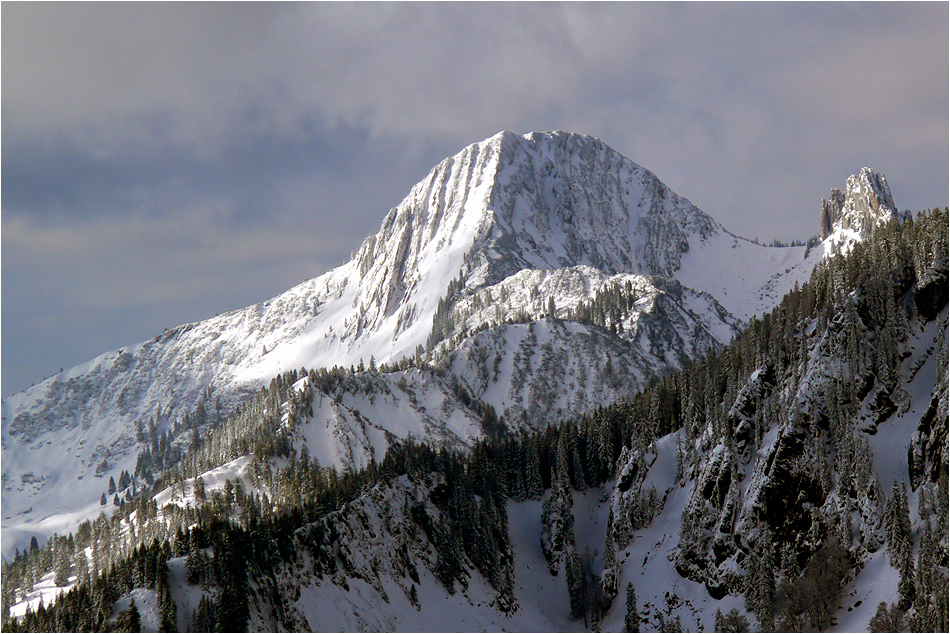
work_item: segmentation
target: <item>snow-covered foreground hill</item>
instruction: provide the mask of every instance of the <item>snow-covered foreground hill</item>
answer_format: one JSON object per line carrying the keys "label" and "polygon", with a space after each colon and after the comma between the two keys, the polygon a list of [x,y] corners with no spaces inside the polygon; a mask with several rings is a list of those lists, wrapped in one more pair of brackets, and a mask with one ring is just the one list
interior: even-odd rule
{"label": "snow-covered foreground hill", "polygon": [[[388,486],[380,486],[326,520],[334,525],[335,544],[341,551],[341,568],[336,575],[321,574],[306,556],[282,574],[281,580],[304,629],[327,631],[584,631],[583,621],[571,616],[564,571],[553,577],[542,549],[544,526],[541,500],[509,501],[507,511],[518,610],[508,615],[498,605],[498,592],[474,572],[465,589],[450,594],[431,571],[439,555],[410,516],[413,503],[426,500],[434,484],[417,485],[401,479]],[[648,526],[634,532],[627,546],[617,545],[614,569],[619,589],[634,585],[643,631],[657,631],[676,618],[686,631],[713,631],[716,612],[737,609],[755,624],[740,590],[716,597],[708,591],[713,580],[684,578],[676,565],[685,546],[702,537],[683,533],[683,520],[715,475],[724,445],[708,452],[680,474],[677,463],[685,441],[683,429],[660,439],[645,456],[646,471],[636,478],[640,495],[655,489],[662,508]],[[911,334],[901,366],[908,402],[869,436],[874,484],[889,490],[894,481],[908,489],[912,525],[921,526],[919,495],[931,494],[910,481],[907,455],[917,434],[918,422],[933,402],[946,408],[946,376],[945,338],[947,313],[945,308],[937,319]],[[880,602],[897,603],[899,572],[884,546],[883,507],[868,515],[855,512],[856,543],[870,540],[872,551],[860,548],[856,575],[843,587],[831,631],[865,631]],[[607,566],[603,559],[612,513],[630,503],[614,479],[600,488],[570,492],[576,550],[593,552],[598,572]],[[782,439],[793,433],[791,426],[776,426],[738,467],[738,486],[729,487],[739,509],[748,514],[762,508],[761,491],[776,482],[768,467],[781,450]],[[600,631],[623,631],[627,608],[622,591],[601,619]],[[400,544],[408,543],[417,579],[393,566]],[[820,399],[823,388],[819,381],[800,384],[798,393],[802,399]],[[869,396],[856,412],[856,421],[865,421],[876,415]],[[307,552],[307,532],[302,530],[300,551]],[[740,574],[743,567],[733,560],[727,567]],[[274,623],[258,621],[255,625],[266,630]],[[846,474],[836,474],[842,484]]]}
{"label": "snow-covered foreground hill", "polygon": [[167,432],[170,445],[184,450],[192,440],[180,430],[196,426],[202,434],[277,376],[290,370],[388,363],[420,358],[442,370],[417,378],[407,375],[413,393],[391,385],[378,405],[374,395],[328,394],[317,405],[306,444],[327,466],[356,467],[382,455],[391,439],[413,437],[464,447],[483,434],[477,415],[449,389],[461,383],[473,398],[491,405],[512,429],[537,427],[630,396],[652,376],[674,369],[729,341],[747,319],[769,309],[841,243],[860,239],[862,230],[893,215],[894,206],[881,176],[862,171],[825,212],[831,231],[824,242],[814,247],[765,247],[731,234],[698,208],[669,190],[654,175],[590,137],[558,132],[520,136],[505,132],[468,147],[435,167],[385,218],[378,232],[365,240],[349,262],[266,302],[164,332],[148,341],[103,354],[3,401],[3,557],[25,547],[30,537],[62,533],[101,511],[100,497],[123,471],[135,474],[139,456]]}

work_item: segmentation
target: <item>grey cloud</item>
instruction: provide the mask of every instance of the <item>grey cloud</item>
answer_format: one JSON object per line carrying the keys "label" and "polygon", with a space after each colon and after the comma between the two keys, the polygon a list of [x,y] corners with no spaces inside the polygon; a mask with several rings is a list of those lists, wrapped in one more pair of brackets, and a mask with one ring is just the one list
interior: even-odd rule
{"label": "grey cloud", "polygon": [[167,214],[198,199],[227,198],[240,222],[261,222],[280,212],[276,194],[285,179],[312,176],[317,170],[327,178],[346,179],[363,175],[362,155],[368,154],[366,135],[359,130],[326,127],[314,122],[306,127],[307,134],[291,139],[265,132],[248,134],[235,131],[226,145],[212,156],[197,153],[190,147],[167,142],[161,133],[161,116],[156,116],[156,123],[134,143],[112,148],[109,153],[97,154],[60,134],[41,144],[4,139],[2,180],[5,213],[57,217],[61,220],[107,215]]}
{"label": "grey cloud", "polygon": [[[804,238],[816,232],[818,200],[866,163],[886,174],[899,205],[913,209],[946,203],[948,115],[946,7],[938,3],[752,4],[686,3],[288,3],[4,3],[2,9],[3,101],[3,394],[49,373],[38,369],[85,359],[63,338],[94,342],[96,353],[151,336],[159,321],[189,321],[278,293],[292,283],[339,263],[438,160],[500,130],[567,129],[600,137],[738,233],[768,239]],[[51,238],[86,235],[72,247]],[[108,344],[97,329],[98,321],[116,335]],[[153,304],[138,288],[158,289]],[[98,230],[109,240],[87,237]]]}

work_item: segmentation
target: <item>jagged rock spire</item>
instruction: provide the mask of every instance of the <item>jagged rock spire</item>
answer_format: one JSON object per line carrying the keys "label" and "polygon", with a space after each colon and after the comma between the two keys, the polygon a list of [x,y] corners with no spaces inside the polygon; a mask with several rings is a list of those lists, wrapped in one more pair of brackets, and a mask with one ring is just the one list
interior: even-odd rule
{"label": "jagged rock spire", "polygon": [[867,237],[873,227],[883,221],[897,214],[897,208],[893,200],[885,177],[868,167],[863,167],[858,174],[849,176],[844,193],[835,187],[831,190],[830,199],[821,201],[820,228],[821,239],[825,239],[838,228],[850,229],[860,234],[862,238]]}

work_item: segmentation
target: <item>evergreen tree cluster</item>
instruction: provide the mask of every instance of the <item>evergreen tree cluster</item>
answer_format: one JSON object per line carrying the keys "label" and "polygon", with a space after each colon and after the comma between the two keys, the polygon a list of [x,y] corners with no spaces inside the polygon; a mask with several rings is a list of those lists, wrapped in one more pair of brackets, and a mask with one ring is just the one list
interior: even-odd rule
{"label": "evergreen tree cluster", "polygon": [[615,334],[623,333],[623,322],[634,310],[637,302],[643,295],[642,290],[635,287],[630,279],[622,283],[616,282],[600,288],[592,299],[581,302],[565,316],[566,320],[599,326],[610,330]]}
{"label": "evergreen tree cluster", "polygon": [[[809,631],[830,626],[844,580],[855,563],[846,547],[851,541],[851,515],[867,512],[868,503],[883,510],[885,540],[892,565],[900,571],[899,602],[893,606],[880,608],[872,627],[893,627],[901,623],[916,631],[937,631],[947,623],[946,578],[931,546],[921,550],[928,559],[926,579],[920,579],[912,552],[913,539],[905,485],[895,483],[887,500],[873,472],[871,448],[863,432],[874,433],[875,427],[889,417],[907,397],[900,382],[901,347],[908,335],[908,323],[919,318],[932,319],[946,303],[946,293],[934,293],[934,279],[945,289],[947,277],[947,210],[934,212],[902,225],[894,223],[879,228],[872,239],[857,246],[848,257],[835,257],[816,270],[810,282],[788,296],[775,311],[750,327],[724,354],[743,351],[747,339],[792,312],[794,322],[778,326],[788,334],[772,348],[771,358],[761,349],[759,360],[778,380],[771,383],[794,386],[787,393],[796,394],[795,383],[810,354],[833,355],[835,350],[844,350],[845,369],[825,385],[824,406],[818,411],[803,410],[766,392],[755,394],[756,406],[735,416],[744,401],[741,393],[725,417],[724,442],[734,448],[747,427],[732,426],[752,417],[756,439],[762,436],[758,411],[773,412],[766,420],[789,420],[818,453],[820,471],[809,486],[818,500],[825,500],[835,482],[838,490],[837,515],[821,517],[816,539],[805,540],[789,498],[780,498],[781,519],[770,527],[778,532],[757,542],[768,545],[747,557],[746,605],[765,630],[776,627],[784,631]],[[921,500],[947,497],[946,463],[917,492]],[[867,398],[877,417],[868,428],[858,429],[854,423],[858,407]],[[929,545],[935,543],[930,521],[923,524]],[[809,481],[803,462],[797,482]],[[868,535],[867,548],[875,549],[874,535]],[[928,597],[914,604],[918,592]]]}
{"label": "evergreen tree cluster", "polygon": [[439,300],[433,319],[432,329],[426,343],[426,351],[433,351],[439,343],[453,335],[456,327],[456,318],[454,314],[455,303],[460,299],[464,286],[464,282],[461,276],[452,280],[447,288],[446,295]]}

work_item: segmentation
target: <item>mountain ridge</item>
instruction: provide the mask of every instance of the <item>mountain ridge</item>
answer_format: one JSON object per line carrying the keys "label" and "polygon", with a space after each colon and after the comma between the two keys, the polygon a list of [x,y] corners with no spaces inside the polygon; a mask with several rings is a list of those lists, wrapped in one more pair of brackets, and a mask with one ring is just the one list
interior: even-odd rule
{"label": "mountain ridge", "polygon": [[[631,283],[645,297],[667,297],[660,304],[630,298],[632,312],[609,314],[597,325],[582,326],[583,333],[557,354],[582,354],[579,345],[607,346],[582,355],[593,360],[619,345],[634,347],[626,366],[638,369],[626,379],[632,390],[649,378],[730,339],[740,323],[766,309],[807,275],[831,248],[767,248],[731,234],[687,200],[676,196],[651,173],[593,138],[569,133],[533,133],[521,136],[503,131],[440,162],[382,221],[379,231],[365,239],[350,261],[267,301],[164,332],[151,340],[106,353],[3,401],[3,531],[13,522],[36,529],[45,512],[71,518],[78,507],[74,498],[64,499],[56,493],[57,482],[73,482],[89,501],[83,512],[98,513],[98,478],[134,466],[135,451],[142,446],[135,431],[150,421],[169,433],[178,421],[200,409],[222,416],[287,370],[391,362],[410,357],[436,361],[485,327],[502,327],[523,312],[535,318],[563,318],[596,294],[607,278]],[[506,315],[470,310],[476,298],[515,292],[519,274],[530,280],[570,269],[579,281],[558,295],[554,314],[540,313],[528,294],[506,304]],[[511,386],[480,384],[494,407],[515,416],[539,402],[508,396]],[[665,315],[686,315],[679,328],[655,327],[660,320],[641,320],[653,329],[637,330],[638,315],[652,315],[659,305]],[[565,402],[595,406],[582,382],[575,383],[578,392],[565,395]],[[337,430],[346,436],[366,423],[358,416]],[[490,349],[507,339],[501,331],[481,343]],[[667,293],[664,278],[689,290]],[[76,448],[65,458],[58,446],[62,441]],[[357,453],[360,462],[373,456],[372,446]],[[589,333],[589,328],[619,329],[623,332]],[[540,388],[550,377],[541,374],[532,380]],[[617,398],[620,393],[608,389],[598,398]],[[544,357],[538,341],[538,364]]]}

